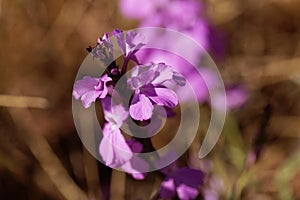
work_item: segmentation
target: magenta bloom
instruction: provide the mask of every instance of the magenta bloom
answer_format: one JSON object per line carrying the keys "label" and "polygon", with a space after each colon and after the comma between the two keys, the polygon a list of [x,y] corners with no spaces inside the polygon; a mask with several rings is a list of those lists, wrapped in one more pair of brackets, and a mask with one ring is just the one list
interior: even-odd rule
{"label": "magenta bloom", "polygon": [[189,168],[187,167],[183,167],[185,168],[180,168],[169,174],[166,178],[161,184],[160,193],[160,197],[163,199],[168,199],[176,197],[176,193],[180,200],[191,200],[196,199],[199,193],[199,186],[203,184],[204,182],[204,175],[201,171]]}
{"label": "magenta bloom", "polygon": [[115,29],[112,33],[112,34],[117,40],[117,42],[124,56],[124,62],[122,68],[122,73],[124,73],[127,71],[127,67],[129,60],[133,60],[134,62],[138,63],[138,61],[135,55],[139,50],[141,48],[145,45],[141,41],[140,35],[136,32],[132,31],[128,31],[125,33],[121,30]]}
{"label": "magenta bloom", "polygon": [[132,152],[124,137],[121,132],[120,128],[125,120],[127,119],[128,113],[121,104],[112,106],[110,106],[111,101],[109,97],[102,100],[102,103],[104,111],[104,115],[107,122],[104,126],[103,131],[103,137],[100,143],[99,148],[99,152],[103,160],[107,166],[114,167],[120,167],[130,160],[132,157]]}
{"label": "magenta bloom", "polygon": [[[153,116],[153,112],[164,117],[170,116],[171,111],[178,103],[178,98],[173,89],[186,84],[186,80],[181,74],[179,70],[175,70],[170,66],[163,63],[153,63],[140,65],[135,55],[144,44],[139,39],[139,35],[135,32],[125,32],[118,30],[112,31],[113,39],[111,39],[107,33],[98,40],[97,46],[87,48],[96,59],[100,59],[103,64],[108,64],[105,70],[105,74],[98,78],[84,76],[83,79],[76,81],[73,91],[73,95],[77,100],[80,99],[84,107],[88,108],[97,98],[101,99],[105,121],[102,132],[102,138],[99,145],[99,153],[104,163],[111,168],[118,168],[123,170],[135,179],[140,180],[144,179],[148,170],[151,168],[144,155],[141,155],[143,148],[142,143],[148,144],[148,140],[144,140],[134,123],[130,124],[132,118],[140,121],[152,119],[152,125],[147,129],[141,130],[148,136],[153,134],[160,126],[161,122]],[[172,197],[177,194],[178,197],[188,199],[198,195],[197,187],[202,180],[196,170],[181,168],[183,169],[176,169],[174,173],[170,174],[166,174],[167,178],[162,184],[161,197]],[[120,65],[115,62],[113,52],[117,46],[123,54],[123,63]],[[130,74],[126,74],[129,60],[133,61],[137,66],[132,69]],[[131,139],[125,139],[122,130],[129,130],[133,133]],[[184,177],[186,172],[197,178],[197,182],[192,182]],[[125,82],[121,83],[121,88],[117,87],[118,82],[124,76]],[[123,105],[128,105],[128,98],[130,98],[130,102],[129,109]],[[111,40],[116,40],[116,45]],[[135,139],[140,136],[143,139]],[[165,113],[161,106],[165,108]]]}
{"label": "magenta bloom", "polygon": [[132,71],[131,78],[129,78],[127,82],[131,89],[135,90],[131,104],[129,110],[130,115],[133,119],[141,121],[150,119],[153,113],[154,108],[153,103],[161,106],[165,106],[169,108],[174,108],[178,103],[178,101],[176,93],[163,85],[167,82],[172,82],[185,85],[184,78],[177,73],[173,71],[171,67],[168,66],[163,63],[158,64],[153,64],[135,67]]}
{"label": "magenta bloom", "polygon": [[128,31],[125,33],[121,30],[115,29],[112,33],[112,34],[117,40],[117,42],[122,52],[125,57],[128,57],[136,53],[141,47],[145,45],[145,44],[142,43],[138,33],[133,31]]}
{"label": "magenta bloom", "polygon": [[100,61],[106,65],[111,65],[109,64],[113,62],[113,44],[108,33],[105,33],[102,38],[98,38],[97,45],[94,47],[88,46],[90,47],[86,49],[90,52],[91,52],[94,57],[100,59]]}
{"label": "magenta bloom", "polygon": [[[142,173],[139,171],[144,171],[147,169],[149,169],[149,165],[145,160],[141,158],[137,155],[135,155],[127,162],[121,167],[124,170],[128,173],[131,174],[134,179],[138,180],[142,180],[145,178],[146,174],[147,173]],[[141,153],[143,149],[143,145],[139,142],[132,138],[132,139],[127,141],[127,143],[130,147],[133,153]]]}
{"label": "magenta bloom", "polygon": [[94,58],[98,58],[101,62],[108,66],[112,64],[114,61],[114,50],[117,49],[114,45],[112,41],[113,37],[117,40],[118,46],[122,52],[122,53],[124,57],[124,61],[122,69],[122,72],[125,73],[129,60],[134,60],[132,61],[137,62],[137,58],[135,57],[135,53],[139,51],[139,49],[145,45],[145,44],[142,43],[142,40],[140,36],[137,32],[133,31],[127,31],[126,33],[121,30],[116,29],[112,31],[112,37],[113,35],[112,39],[107,32],[106,32],[102,38],[98,38],[97,44],[95,47],[91,47],[87,48],[89,52],[91,52],[94,57]]}
{"label": "magenta bloom", "polygon": [[108,33],[105,33],[102,38],[98,38],[98,42],[96,42],[100,45],[103,45],[106,49],[107,47],[107,49],[111,54],[113,51],[113,46],[112,42]]}
{"label": "magenta bloom", "polygon": [[143,148],[142,144],[137,141],[133,139],[126,141],[124,137],[121,132],[120,128],[128,116],[128,113],[121,104],[111,106],[111,99],[107,97],[108,98],[103,99],[102,103],[104,111],[104,115],[107,122],[104,126],[103,131],[103,137],[100,143],[99,148],[99,152],[102,158],[106,165],[113,168],[117,167],[121,168],[128,173],[131,174],[134,179],[141,180],[145,178],[146,174],[140,172],[150,168],[149,167],[148,163],[141,158],[136,155],[133,157],[133,153],[138,153],[142,152]]}
{"label": "magenta bloom", "polygon": [[106,97],[107,93],[108,93],[107,82],[111,81],[112,79],[105,74],[100,78],[95,78],[87,76],[84,76],[83,79],[76,81],[73,91],[73,95],[76,100],[81,99],[82,103],[85,108],[91,107],[91,103],[95,102],[97,98],[98,98],[102,99]]}

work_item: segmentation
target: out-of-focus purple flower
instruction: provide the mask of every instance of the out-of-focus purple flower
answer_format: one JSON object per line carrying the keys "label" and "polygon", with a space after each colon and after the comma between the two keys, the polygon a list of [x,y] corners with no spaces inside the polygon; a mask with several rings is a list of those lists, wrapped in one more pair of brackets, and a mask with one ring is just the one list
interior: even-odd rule
{"label": "out-of-focus purple flower", "polygon": [[[210,49],[215,53],[217,58],[221,58],[224,54],[224,47],[225,43],[222,35],[215,32],[207,23],[203,17],[203,6],[200,1],[192,0],[143,0],[143,8],[140,9],[140,0],[120,0],[120,9],[123,15],[129,18],[137,19],[140,22],[139,27],[158,27],[169,28],[185,34],[190,37],[206,50]],[[150,61],[153,62],[164,62],[173,66],[184,75],[194,90],[199,101],[209,100],[209,95],[203,80],[214,79],[217,81],[216,75],[210,73],[208,77],[195,75],[194,67],[190,64],[183,61],[183,59],[171,53],[163,53],[154,49],[155,50],[150,50],[142,51],[137,55],[138,59],[145,63]],[[201,56],[204,51],[199,48],[195,48],[185,47],[185,45],[179,41],[174,42],[174,38],[170,38],[167,34],[160,33],[152,36],[149,40],[153,41],[159,44],[163,44],[164,48],[171,52],[177,52],[176,50],[184,48],[185,51],[188,51],[189,59],[193,61],[193,63],[200,63]],[[241,106],[244,102],[246,98],[245,91],[240,90],[238,91],[228,90],[227,109],[230,109]],[[190,95],[181,95],[187,97],[183,100],[190,100]],[[215,75],[215,79],[211,77]]]}
{"label": "out-of-focus purple flower", "polygon": [[[172,29],[180,32],[185,34],[190,37],[198,43],[205,48],[209,48],[209,29],[207,23],[201,18],[202,10],[202,6],[199,1],[189,0],[184,1],[180,0],[175,0],[173,1],[167,0],[156,5],[154,1],[153,3],[155,8],[154,12],[150,13],[145,17],[141,19],[140,27],[160,27]],[[181,47],[181,44],[177,42],[175,43],[171,42],[164,42],[170,45],[169,51],[177,47]],[[156,38],[162,38],[166,39],[163,34],[160,33],[159,35],[156,35]],[[191,49],[197,52],[199,49]]]}
{"label": "out-of-focus purple flower", "polygon": [[224,192],[224,184],[222,179],[218,176],[214,175],[213,168],[213,161],[207,158],[199,160],[197,152],[196,154],[193,154],[189,155],[189,166],[191,166],[196,169],[198,169],[202,171],[206,174],[207,179],[206,177],[205,185],[202,186],[202,193],[203,199],[208,200],[216,200],[220,199],[220,195]]}
{"label": "out-of-focus purple flower", "polygon": [[111,81],[112,79],[105,74],[100,78],[95,78],[87,76],[84,76],[83,79],[76,81],[75,86],[74,84],[73,94],[74,98],[78,100],[80,98],[84,107],[86,108],[90,107],[91,103],[95,102],[97,98],[98,98],[102,99],[106,97],[107,93],[108,93],[107,82]]}
{"label": "out-of-focus purple flower", "polygon": [[121,104],[117,105],[111,106],[111,102],[109,97],[102,99],[102,103],[104,111],[104,115],[107,122],[104,126],[103,131],[103,137],[100,143],[99,148],[99,152],[105,162],[106,165],[112,167],[120,167],[129,161],[132,157],[132,152],[124,137],[121,133],[120,128],[125,120],[127,119],[128,113]]}
{"label": "out-of-focus purple flower", "polygon": [[192,169],[187,167],[182,167],[184,168],[179,168],[173,172],[169,174],[166,178],[161,184],[160,193],[160,197],[164,199],[167,199],[176,197],[176,193],[180,200],[190,200],[194,199],[198,196],[199,192],[199,186],[203,184],[204,182],[204,173],[199,170]]}
{"label": "out-of-focus purple flower", "polygon": [[[137,9],[141,1],[135,0],[120,0],[120,9],[123,14],[124,15],[130,18],[138,19],[140,22],[139,27],[145,27],[150,26],[168,28],[175,30],[187,35],[205,49],[210,49],[210,42],[209,38],[210,34],[210,30],[209,26],[203,17],[203,6],[200,1],[192,0],[174,0],[152,1],[148,0],[144,1],[145,6],[143,11],[139,13],[142,9]],[[136,56],[137,56],[138,60],[144,63],[151,62],[166,62],[183,75],[191,86],[196,96],[197,100],[201,102],[210,100],[208,90],[212,85],[206,85],[205,81],[218,81],[216,75],[203,67],[198,70],[202,71],[200,76],[199,72],[192,65],[183,58],[171,52],[176,52],[185,51],[184,55],[188,55],[189,60],[193,63],[200,63],[203,50],[201,47],[193,48],[186,46],[185,39],[179,40],[168,36],[170,35],[160,32],[156,35],[150,36],[149,40],[153,43],[162,44],[163,48],[168,50],[170,52],[162,52],[161,50],[153,49],[147,49],[139,51]],[[176,91],[181,94],[184,93],[182,101],[191,101],[193,94],[182,88],[177,88]],[[139,10],[137,15],[135,10]]]}
{"label": "out-of-focus purple flower", "polygon": [[[158,27],[169,28],[185,34],[190,37],[201,46],[205,49],[211,49],[219,59],[224,55],[224,47],[225,43],[222,35],[215,33],[203,17],[203,6],[200,1],[190,0],[182,1],[184,0],[147,0],[143,1],[143,5],[145,5],[142,9],[138,9],[140,2],[139,0],[120,0],[120,9],[123,15],[127,17],[139,20],[139,27]],[[209,95],[208,90],[212,86],[207,86],[204,80],[214,80],[218,82],[216,74],[212,73],[204,73],[200,76],[193,66],[185,61],[181,58],[171,53],[162,52],[155,49],[146,49],[145,51],[141,51],[136,55],[139,61],[144,63],[151,62],[164,62],[170,64],[185,77],[190,84],[200,102],[209,101]],[[152,35],[149,39],[152,42],[159,44],[163,44],[163,48],[168,49],[168,51],[173,52],[183,49],[189,57],[192,63],[200,63],[203,52],[202,48],[194,48],[186,47],[184,41],[175,40],[162,32],[156,35]],[[229,110],[241,106],[244,102],[246,98],[245,91],[230,90],[226,91],[228,96],[227,101],[227,109]],[[193,94],[189,93],[188,95],[181,95],[184,97],[183,101],[190,101]],[[182,93],[182,92],[187,93],[187,91],[182,88],[178,88],[177,92]],[[199,69],[204,71],[207,71],[203,67]]]}
{"label": "out-of-focus purple flower", "polygon": [[153,103],[161,106],[165,106],[170,108],[174,108],[178,103],[178,101],[176,93],[170,89],[164,86],[164,83],[168,81],[173,81],[179,84],[184,84],[184,79],[178,73],[174,73],[171,67],[166,65],[163,62],[158,64],[152,64],[143,66],[139,66],[135,67],[132,71],[131,78],[129,78],[127,82],[131,89],[135,90],[131,104],[129,110],[131,117],[136,120],[146,120],[150,119],[153,113],[154,108]]}
{"label": "out-of-focus purple flower", "polygon": [[[191,200],[196,198],[199,194],[199,186],[204,185],[204,174],[201,170],[194,169],[187,167],[178,167],[177,162],[172,162],[169,166],[165,167],[160,170],[166,177],[161,184],[159,194],[162,199],[168,199],[176,197],[176,195],[182,200]],[[177,156],[176,152],[173,150],[171,150],[154,163],[155,167],[159,167],[160,166],[171,158],[171,159]]]}
{"label": "out-of-focus purple flower", "polygon": [[[226,106],[227,110],[231,110],[235,108],[237,108],[243,105],[245,102],[247,98],[247,94],[245,89],[241,87],[235,87],[226,90]],[[220,105],[223,105],[222,102],[216,101],[215,104],[216,108],[220,108]],[[222,99],[221,97],[220,99]]]}
{"label": "out-of-focus purple flower", "polygon": [[[172,25],[178,26],[179,25],[186,27],[194,23],[195,19],[199,18],[199,12],[202,6],[198,1],[192,0],[183,1],[181,0],[143,0],[143,6],[140,7],[141,1],[137,0],[120,0],[120,9],[123,15],[129,18],[138,19],[145,23],[144,27],[145,26],[154,26],[154,25],[162,27],[172,27]],[[151,18],[157,19],[151,22]],[[159,24],[155,23],[159,21]]]}
{"label": "out-of-focus purple flower", "polygon": [[220,195],[224,190],[224,185],[223,180],[216,176],[215,176],[210,177],[208,184],[209,182],[208,188],[205,188],[203,192],[203,196],[205,200],[216,200],[220,199]]}
{"label": "out-of-focus purple flower", "polygon": [[[155,7],[155,4],[152,2],[158,0],[145,0],[142,2],[143,6],[140,6],[138,5],[141,5],[141,1],[135,0],[121,0],[119,6],[120,9],[123,14],[124,15],[129,18],[140,19],[144,18],[145,17],[149,14],[152,13]],[[137,7],[141,8],[139,9],[137,9]]]}
{"label": "out-of-focus purple flower", "polygon": [[208,31],[207,26],[204,21],[201,17],[202,12],[202,5],[199,1],[191,0],[181,1],[183,0],[145,0],[141,3],[144,5],[140,7],[141,1],[137,0],[120,0],[120,4],[119,6],[122,13],[126,17],[140,20],[140,27],[160,27],[169,28],[185,33],[190,36],[198,42],[203,46],[207,48],[208,46]]}
{"label": "out-of-focus purple flower", "polygon": [[210,189],[206,189],[205,191],[204,189],[203,195],[204,199],[207,200],[219,200],[219,194],[214,190]]}
{"label": "out-of-focus purple flower", "polygon": [[237,87],[230,89],[226,91],[227,104],[227,108],[230,110],[234,108],[240,107],[240,106],[244,104],[247,98],[247,95],[245,89],[240,87]]}

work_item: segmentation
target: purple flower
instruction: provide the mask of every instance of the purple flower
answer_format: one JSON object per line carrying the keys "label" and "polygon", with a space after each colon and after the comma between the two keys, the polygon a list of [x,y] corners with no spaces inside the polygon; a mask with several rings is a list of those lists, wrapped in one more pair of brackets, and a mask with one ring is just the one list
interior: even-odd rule
{"label": "purple flower", "polygon": [[108,51],[112,53],[113,51],[113,46],[112,42],[108,33],[105,33],[102,38],[98,38],[98,44],[100,45],[104,45],[108,50]]}
{"label": "purple flower", "polygon": [[[202,171],[194,169],[187,167],[178,167],[177,162],[174,162],[168,166],[163,168],[160,170],[166,177],[162,183],[160,187],[159,194],[162,199],[168,199],[173,198],[177,196],[182,200],[187,200],[194,199],[198,196],[199,192],[199,186],[204,184],[204,174]],[[171,150],[154,163],[155,167],[159,167],[169,159],[171,159],[178,156],[174,150]]]}
{"label": "purple flower", "polygon": [[142,180],[146,177],[146,173],[141,173],[141,171],[145,171],[149,169],[149,164],[143,159],[136,155],[129,160],[129,161],[124,164],[121,168],[128,173],[131,174],[132,177],[137,180]]}
{"label": "purple flower", "polygon": [[85,108],[91,107],[91,103],[95,102],[97,98],[98,98],[102,99],[106,97],[107,93],[108,93],[107,82],[111,81],[112,79],[105,74],[100,78],[95,78],[87,76],[84,76],[83,79],[76,81],[73,91],[73,95],[76,100],[81,99],[82,103]]}
{"label": "purple flower", "polygon": [[165,106],[169,108],[174,108],[178,103],[177,94],[163,85],[167,82],[173,82],[184,85],[184,78],[177,73],[173,71],[171,67],[166,65],[163,63],[158,64],[153,64],[135,67],[132,71],[131,78],[129,78],[127,82],[131,89],[135,90],[131,103],[129,110],[130,115],[133,119],[142,121],[150,119],[153,113],[154,108],[153,103],[161,106]]}
{"label": "purple flower", "polygon": [[92,54],[95,58],[99,58],[101,62],[105,64],[105,65],[109,65],[112,61],[113,63],[113,44],[108,33],[105,33],[103,37],[102,38],[98,38],[97,44],[94,48],[90,47],[91,48],[93,48],[90,50]]}
{"label": "purple flower", "polygon": [[134,179],[141,180],[145,178],[146,174],[140,172],[149,169],[148,163],[137,155],[133,155],[133,153],[140,153],[143,149],[143,145],[139,142],[134,139],[133,138],[127,141],[125,139],[121,132],[120,128],[128,116],[128,112],[124,108],[122,104],[115,105],[111,105],[111,98],[108,97],[102,100],[102,104],[104,111],[104,115],[107,122],[104,126],[103,131],[103,137],[100,143],[99,148],[99,152],[102,158],[106,165],[113,168],[118,167],[131,174]]}
{"label": "purple flower", "polygon": [[128,31],[125,33],[121,30],[115,29],[112,33],[112,34],[117,40],[117,42],[124,56],[124,61],[122,69],[123,74],[124,73],[126,72],[128,63],[130,59],[138,63],[136,56],[135,58],[135,53],[146,44],[144,44],[141,42],[142,40],[140,36],[137,32],[133,31]]}
{"label": "purple flower", "polygon": [[120,128],[125,120],[127,119],[128,113],[121,104],[111,106],[111,98],[106,98],[102,100],[102,103],[104,111],[104,115],[107,122],[104,126],[103,131],[103,137],[100,143],[99,148],[99,152],[103,159],[106,165],[112,167],[120,167],[129,161],[132,157],[132,152],[130,148],[120,130]]}
{"label": "purple flower", "polygon": [[165,180],[161,183],[160,193],[160,197],[163,199],[167,199],[176,197],[176,193],[180,200],[189,200],[194,199],[198,196],[199,192],[199,188],[198,187],[204,183],[204,175],[201,171],[193,169],[187,167],[183,167],[176,170],[168,175]]}
{"label": "purple flower", "polygon": [[[145,160],[141,158],[136,154],[127,162],[121,167],[124,170],[128,173],[131,174],[134,179],[138,180],[142,180],[145,178],[146,174],[147,173],[141,173],[141,171],[145,171],[149,169],[149,165]],[[143,145],[139,142],[133,138],[129,140],[128,139],[127,143],[130,147],[133,153],[141,153],[143,149]]]}
{"label": "purple flower", "polygon": [[[118,45],[122,52],[124,56],[123,73],[124,71],[125,74],[127,65],[130,59],[136,62],[137,62],[137,59],[134,54],[143,46],[146,44],[141,43],[142,39],[138,33],[134,31],[128,31],[125,33],[121,30],[116,29],[112,31],[112,34],[115,39],[116,38]],[[95,58],[99,58],[105,65],[110,65],[114,60],[113,54],[114,52],[114,48],[113,43],[108,33],[105,33],[103,37],[102,38],[98,38],[97,44],[94,48],[90,47],[92,53]]]}

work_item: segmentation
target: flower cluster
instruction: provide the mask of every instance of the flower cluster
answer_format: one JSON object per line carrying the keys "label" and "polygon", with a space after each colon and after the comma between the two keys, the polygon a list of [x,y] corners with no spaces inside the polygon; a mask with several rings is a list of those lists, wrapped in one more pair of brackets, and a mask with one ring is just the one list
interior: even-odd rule
{"label": "flower cluster", "polygon": [[[152,63],[140,64],[136,59],[135,55],[144,44],[138,40],[138,34],[132,31],[124,32],[120,30],[113,30],[111,39],[107,33],[99,39],[97,44],[94,48],[90,50],[93,56],[107,66],[104,73],[99,77],[84,76],[82,79],[75,82],[73,93],[74,98],[82,101],[83,107],[88,108],[99,98],[101,101],[105,119],[105,123],[103,129],[103,136],[99,146],[99,152],[106,165],[115,168],[120,168],[129,173],[136,179],[143,179],[145,174],[140,172],[139,168],[148,169],[147,162],[137,156],[133,156],[134,153],[139,153],[143,151],[143,144],[134,138],[125,138],[122,132],[122,127],[128,120],[132,120],[137,124],[149,121],[153,115],[155,105],[164,107],[167,109],[173,109],[178,103],[178,99],[176,93],[167,87],[168,83],[181,86],[185,85],[185,79],[170,66],[164,63]],[[120,68],[113,59],[114,49],[120,49],[124,58]],[[116,86],[121,77],[126,79],[119,92]],[[128,71],[128,69],[130,59],[137,65]],[[132,96],[128,99],[121,95],[125,92]],[[116,40],[115,44],[112,40]]]}
{"label": "flower cluster", "polygon": [[[208,50],[213,53],[214,57],[219,59],[224,57],[224,47],[225,41],[221,34],[215,31],[204,18],[203,5],[200,0],[143,0],[141,5],[141,0],[119,0],[119,7],[122,14],[126,17],[137,20],[140,27],[158,27],[171,29],[184,34],[189,37],[200,46],[186,46],[184,40],[176,40],[169,36],[168,32],[158,31],[157,34],[153,34],[151,39],[154,43],[161,44],[168,51],[163,51],[156,49],[147,49],[137,52],[136,56],[140,62],[164,62],[169,64],[177,71],[181,73],[192,88],[194,94],[182,87],[173,88],[176,92],[181,94],[181,101],[192,102],[195,94],[197,102],[209,102],[214,108],[222,110],[224,106],[224,97],[222,93],[220,98],[215,98],[215,101],[211,101],[209,90],[213,91],[220,83],[218,76],[215,71],[205,66],[205,57],[208,56],[203,49]],[[202,184],[203,176],[199,171],[188,168],[180,169],[178,168],[171,173],[164,173],[167,177],[162,183],[160,189],[160,197],[164,199],[169,199],[177,196],[180,199],[195,199],[198,194],[198,186]],[[231,87],[233,85],[226,84],[226,108],[229,110],[239,107],[245,102],[247,96],[244,88],[240,86]],[[219,199],[211,187],[210,190],[205,190],[202,195],[206,199]],[[189,57],[188,61],[174,53],[172,52],[183,52]]]}

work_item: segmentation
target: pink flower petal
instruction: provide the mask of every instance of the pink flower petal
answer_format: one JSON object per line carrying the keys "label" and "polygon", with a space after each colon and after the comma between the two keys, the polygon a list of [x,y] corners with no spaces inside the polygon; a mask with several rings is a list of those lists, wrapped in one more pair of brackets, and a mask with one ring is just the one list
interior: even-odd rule
{"label": "pink flower petal", "polygon": [[143,94],[135,94],[131,105],[129,109],[129,112],[131,116],[133,119],[142,121],[143,120],[147,120],[151,118],[153,111],[154,108],[150,100]]}
{"label": "pink flower petal", "polygon": [[126,163],[127,162],[132,158],[132,153],[130,148],[126,142],[125,139],[121,133],[120,129],[115,125],[111,123],[107,123],[104,125],[103,134],[103,138],[100,143],[99,148],[99,152],[102,157],[103,161],[105,161],[105,164],[111,167],[119,167]]}
{"label": "pink flower petal", "polygon": [[194,199],[198,196],[199,192],[198,189],[191,187],[190,187],[186,185],[182,184],[180,185],[176,188],[177,194],[179,198],[179,199],[183,200],[187,200]]}
{"label": "pink flower petal", "polygon": [[178,103],[178,99],[176,93],[170,89],[166,88],[154,88],[156,95],[157,96],[149,96],[151,95],[147,96],[158,105],[165,106],[170,108],[174,108]]}
{"label": "pink flower petal", "polygon": [[160,193],[160,197],[163,199],[167,199],[175,197],[176,193],[176,190],[174,180],[171,178],[170,178],[166,180],[161,183]]}

